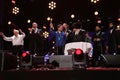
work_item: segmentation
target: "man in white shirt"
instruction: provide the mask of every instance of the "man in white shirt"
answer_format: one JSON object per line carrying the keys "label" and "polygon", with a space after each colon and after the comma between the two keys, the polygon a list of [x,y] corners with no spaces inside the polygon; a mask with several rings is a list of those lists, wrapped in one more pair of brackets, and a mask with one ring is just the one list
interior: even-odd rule
{"label": "man in white shirt", "polygon": [[[22,54],[22,51],[24,43],[25,34],[24,31],[23,33],[21,29],[19,30],[14,29],[13,32],[14,35],[10,37],[7,37],[3,34],[5,33],[0,32],[0,34],[3,38],[5,41],[11,41],[13,46],[13,54],[19,56]],[[20,31],[21,34],[19,34]]]}

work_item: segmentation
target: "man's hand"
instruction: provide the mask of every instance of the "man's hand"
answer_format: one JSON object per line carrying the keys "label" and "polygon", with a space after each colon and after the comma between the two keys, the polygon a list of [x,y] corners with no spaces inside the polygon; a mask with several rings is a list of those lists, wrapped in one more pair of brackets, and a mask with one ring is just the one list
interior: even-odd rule
{"label": "man's hand", "polygon": [[54,29],[53,23],[51,21],[50,23],[50,28],[53,29]]}
{"label": "man's hand", "polygon": [[0,32],[0,36],[4,37],[4,33],[2,32]]}
{"label": "man's hand", "polygon": [[118,45],[119,50],[120,49],[120,45]]}
{"label": "man's hand", "polygon": [[21,29],[18,30],[20,31],[18,32],[23,33]]}

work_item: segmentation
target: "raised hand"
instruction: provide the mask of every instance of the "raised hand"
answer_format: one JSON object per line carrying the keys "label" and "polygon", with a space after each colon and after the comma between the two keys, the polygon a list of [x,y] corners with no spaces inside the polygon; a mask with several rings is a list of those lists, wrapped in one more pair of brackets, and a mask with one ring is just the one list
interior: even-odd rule
{"label": "raised hand", "polygon": [[50,28],[54,29],[54,27],[52,22],[50,22]]}
{"label": "raised hand", "polygon": [[22,35],[24,32],[20,29],[19,30],[19,31]]}
{"label": "raised hand", "polygon": [[0,36],[4,37],[4,33],[2,32],[0,32]]}
{"label": "raised hand", "polygon": [[29,31],[33,30],[31,29],[33,28],[28,28]]}

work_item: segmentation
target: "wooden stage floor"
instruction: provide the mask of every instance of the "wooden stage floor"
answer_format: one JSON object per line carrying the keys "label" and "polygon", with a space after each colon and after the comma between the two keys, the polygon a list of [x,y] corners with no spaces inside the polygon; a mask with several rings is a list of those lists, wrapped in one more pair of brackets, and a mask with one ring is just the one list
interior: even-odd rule
{"label": "wooden stage floor", "polygon": [[71,68],[58,68],[54,69],[42,68],[35,68],[28,70],[13,70],[15,69],[11,70],[5,71],[0,72],[0,80],[120,80],[120,68],[108,67],[89,67],[85,69],[79,69],[75,70]]}

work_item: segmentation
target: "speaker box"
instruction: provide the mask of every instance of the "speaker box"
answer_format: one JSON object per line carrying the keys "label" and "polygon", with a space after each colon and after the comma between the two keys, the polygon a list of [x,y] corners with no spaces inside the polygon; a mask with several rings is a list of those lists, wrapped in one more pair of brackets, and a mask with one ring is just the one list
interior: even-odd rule
{"label": "speaker box", "polygon": [[11,55],[13,54],[7,51],[0,51],[0,70],[2,71],[6,70],[15,69],[17,65],[17,57],[15,55]]}
{"label": "speaker box", "polygon": [[49,63],[52,63],[50,64],[54,63],[58,63],[58,67],[61,68],[72,68],[73,65],[72,60],[72,55],[53,55],[55,56],[50,56]]}
{"label": "speaker box", "polygon": [[120,55],[101,55],[102,57],[103,66],[112,67],[120,67]]}
{"label": "speaker box", "polygon": [[32,65],[36,67],[40,65],[43,65],[44,63],[44,56],[33,56]]}

